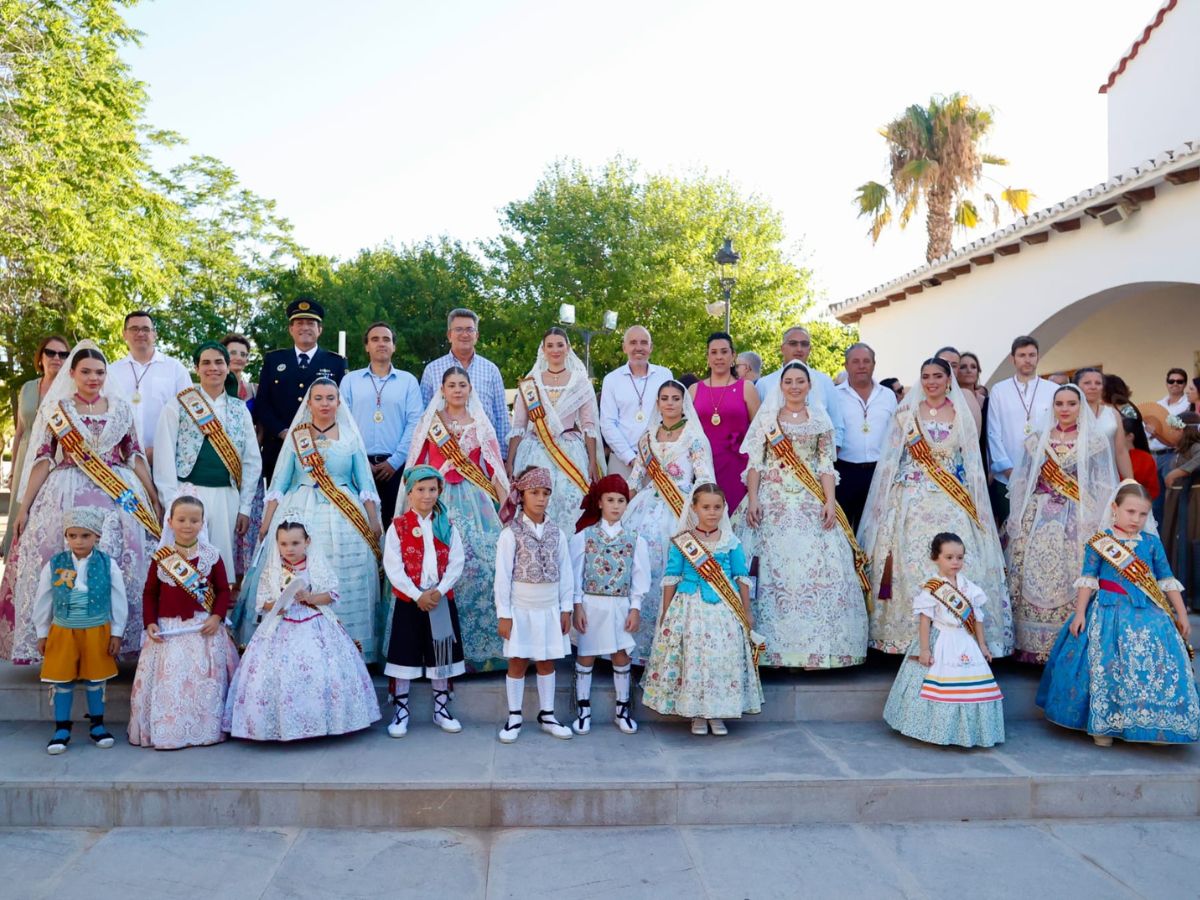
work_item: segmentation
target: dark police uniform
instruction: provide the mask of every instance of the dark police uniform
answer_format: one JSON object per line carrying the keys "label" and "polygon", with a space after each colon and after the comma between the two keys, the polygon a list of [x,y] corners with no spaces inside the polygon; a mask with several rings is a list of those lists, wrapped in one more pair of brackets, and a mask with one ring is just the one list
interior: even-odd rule
{"label": "dark police uniform", "polygon": [[[264,356],[253,412],[255,422],[263,428],[262,452],[264,476],[269,483],[283,443],[278,434],[289,427],[311,383],[321,377],[330,378],[337,386],[345,374],[347,365],[344,357],[318,347],[313,350],[307,364],[302,366],[294,347],[270,351]],[[323,321],[324,311],[321,305],[310,298],[298,298],[287,307],[288,320],[307,318]]]}

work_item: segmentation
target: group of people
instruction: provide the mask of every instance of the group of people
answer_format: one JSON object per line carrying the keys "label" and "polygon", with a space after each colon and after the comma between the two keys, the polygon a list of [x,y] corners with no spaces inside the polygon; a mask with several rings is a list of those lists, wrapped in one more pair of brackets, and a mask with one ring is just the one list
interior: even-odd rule
{"label": "group of people", "polygon": [[[597,656],[610,656],[616,695],[615,727],[634,734],[632,666],[642,666],[643,702],[654,711],[691,718],[693,733],[727,734],[726,720],[761,709],[760,666],[823,670],[862,664],[869,649],[905,656],[884,715],[899,732],[935,743],[989,746],[1003,739],[1002,699],[988,662],[1007,654],[1046,667],[1039,699],[1051,720],[1107,740],[1193,741],[1200,737],[1200,709],[1188,659],[1188,619],[1171,565],[1195,566],[1190,481],[1200,462],[1197,430],[1169,407],[1154,436],[1176,429],[1178,447],[1149,462],[1169,494],[1161,516],[1151,514],[1152,492],[1137,482],[1143,417],[1096,369],[1082,369],[1064,386],[1037,377],[1038,342],[1025,336],[1012,342],[1013,376],[985,390],[977,357],[946,346],[929,358],[907,392],[874,381],[875,353],[863,343],[847,348],[841,383],[807,365],[812,336],[800,326],[782,335],[780,368],[754,380],[762,360],[738,353],[728,333],[709,336],[706,377],[685,380],[651,361],[652,336],[639,325],[624,332],[626,363],[604,377],[599,397],[565,330],[550,328],[509,409],[499,368],[475,352],[480,318],[464,308],[448,315],[448,351],[416,377],[393,367],[394,330],[375,322],[362,337],[370,365],[348,373],[344,358],[318,346],[325,310],[304,296],[287,307],[293,347],[266,353],[256,388],[244,377],[251,344],[239,334],[199,345],[191,355],[198,381],[156,349],[153,316],[132,312],[124,324],[129,356],[111,365],[94,345],[49,338],[38,352],[43,376],[22,390],[20,462],[0,604],[0,653],[17,662],[43,662],[43,679],[56,684],[53,753],[67,748],[73,681],[85,681],[93,740],[105,746],[102,682],[116,672],[114,657],[139,653],[128,738],[139,746],[178,747],[224,739],[285,740],[360,730],[381,716],[366,664],[380,664],[391,680],[389,735],[408,733],[410,681],[431,678],[436,726],[456,733],[451,678],[505,668],[509,712],[498,738],[517,740],[528,664],[537,671],[538,727],[560,739],[590,732],[590,685]],[[564,725],[554,713],[555,662],[575,651],[575,709]],[[1159,541],[1157,519],[1178,539]]]}

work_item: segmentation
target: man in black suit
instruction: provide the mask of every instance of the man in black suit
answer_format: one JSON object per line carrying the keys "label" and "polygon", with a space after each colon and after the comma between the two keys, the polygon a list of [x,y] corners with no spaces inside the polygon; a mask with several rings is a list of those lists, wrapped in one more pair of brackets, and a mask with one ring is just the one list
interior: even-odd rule
{"label": "man in black suit", "polygon": [[264,358],[254,405],[254,420],[263,429],[263,473],[269,483],[288,429],[311,383],[320,377],[327,377],[339,384],[346,371],[345,357],[318,347],[317,342],[322,331],[324,311],[322,306],[309,296],[301,295],[288,306],[289,331],[294,341],[294,348],[269,351]]}

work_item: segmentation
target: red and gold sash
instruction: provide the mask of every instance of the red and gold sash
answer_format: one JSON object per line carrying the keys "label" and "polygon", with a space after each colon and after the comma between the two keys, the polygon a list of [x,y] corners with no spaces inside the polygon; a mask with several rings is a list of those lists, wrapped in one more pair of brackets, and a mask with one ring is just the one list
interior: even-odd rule
{"label": "red and gold sash", "polygon": [[169,575],[176,585],[194,597],[207,613],[212,613],[215,602],[215,589],[195,567],[172,547],[165,546],[158,549],[153,556],[153,560]]}
{"label": "red and gold sash", "polygon": [[938,462],[928,441],[922,431],[915,413],[906,434],[906,446],[914,462],[956,503],[966,512],[977,526],[982,526],[973,498],[962,483]]}
{"label": "red and gold sash", "polygon": [[161,525],[150,509],[143,503],[130,486],[111,467],[92,451],[86,440],[67,414],[61,401],[58,409],[51,411],[48,417],[48,426],[64,449],[68,452],[83,472],[120,507],[138,520],[155,539],[161,538]]}
{"label": "red and gold sash", "polygon": [[[1179,626],[1174,610],[1148,564],[1114,537],[1101,531],[1086,542],[1095,550],[1102,560],[1114,568],[1122,576],[1134,585],[1156,606],[1166,613],[1178,630]],[[1190,659],[1195,657],[1195,649],[1184,642]]]}
{"label": "red and gold sash", "polygon": [[748,641],[751,647],[753,663],[756,667],[766,644],[755,640],[757,636],[753,630],[739,594],[732,582],[714,556],[706,550],[698,539],[690,532],[683,532],[671,538],[673,544],[680,552],[688,563],[717,594],[734,613],[743,627]]}
{"label": "red and gold sash", "polygon": [[203,436],[207,438],[230,475],[240,492],[242,482],[242,467],[241,460],[222,424],[208,401],[197,387],[192,386],[178,393],[177,400],[194,423]]}
{"label": "red and gold sash", "polygon": [[1040,471],[1040,478],[1057,493],[1065,498],[1076,502],[1080,501],[1080,487],[1076,478],[1065,471],[1062,467],[1053,448],[1047,447],[1045,458]]}
{"label": "red and gold sash", "polygon": [[304,471],[312,476],[318,487],[328,500],[336,507],[362,536],[378,559],[382,559],[382,552],[378,539],[370,528],[364,515],[347,495],[338,488],[325,468],[323,457],[318,449],[310,431],[307,427],[298,427],[292,431],[292,438],[300,466]]}
{"label": "red and gold sash", "polygon": [[931,578],[922,586],[956,618],[968,632],[982,638],[980,623],[969,600],[952,583],[940,578]]}
{"label": "red and gold sash", "polygon": [[585,494],[590,490],[589,481],[562,449],[551,433],[537,383],[532,377],[524,377],[518,383],[518,389],[525,405],[528,418],[551,459],[560,470]]}
{"label": "red and gold sash", "polygon": [[[766,436],[767,443],[772,452],[801,483],[823,505],[826,501],[826,496],[822,485],[802,459],[797,455],[793,444],[776,423],[772,425]],[[837,521],[852,549],[856,572],[860,583],[868,613],[873,610],[871,585],[868,570],[868,558],[858,543],[853,530],[841,506],[835,501]]]}
{"label": "red and gold sash", "polygon": [[671,478],[654,452],[649,433],[640,438],[638,444],[638,451],[643,467],[661,496],[667,503],[676,517],[680,516],[684,503],[684,499],[678,487]]}
{"label": "red and gold sash", "polygon": [[476,465],[462,449],[454,435],[445,424],[439,412],[433,417],[428,430],[427,436],[462,477],[488,494],[494,504],[499,505],[501,499],[495,486],[480,466]]}

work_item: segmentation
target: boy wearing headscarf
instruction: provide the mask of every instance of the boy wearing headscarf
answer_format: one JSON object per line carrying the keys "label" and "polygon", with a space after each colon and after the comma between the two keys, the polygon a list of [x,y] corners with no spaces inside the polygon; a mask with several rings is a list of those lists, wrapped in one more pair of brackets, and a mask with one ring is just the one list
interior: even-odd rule
{"label": "boy wearing headscarf", "polygon": [[444,477],[430,465],[419,465],[406,470],[403,476],[408,509],[394,519],[385,539],[383,563],[395,599],[384,673],[392,678],[394,716],[387,732],[396,739],[406,735],[410,717],[408,704],[410,680],[429,676],[433,690],[433,722],[446,732],[459,733],[463,726],[449,713],[449,679],[464,673],[465,667],[458,614],[452,591],[466,563],[463,542],[440,498]]}
{"label": "boy wearing headscarf", "polygon": [[116,561],[96,548],[104,523],[104,511],[91,507],[77,507],[63,513],[63,532],[67,549],[52,556],[41,572],[34,612],[38,651],[44,656],[40,680],[53,685],[52,691],[55,731],[46,748],[52,756],[66,752],[70,737],[75,680],[84,681],[91,740],[102,749],[113,747],[114,739],[104,726],[104,682],[117,675],[116,659],[129,614],[124,579]]}
{"label": "boy wearing headscarf", "polygon": [[641,602],[650,585],[648,546],[643,538],[622,527],[621,520],[630,500],[628,484],[620,474],[611,474],[594,483],[581,504],[582,512],[569,548],[575,580],[574,618],[577,652],[575,671],[577,715],[572,727],[577,735],[590,732],[590,694],[593,666],[597,655],[611,655],[616,703],[614,723],[625,734],[634,734],[638,728],[630,713],[630,652],[636,645],[634,637],[639,628]]}

